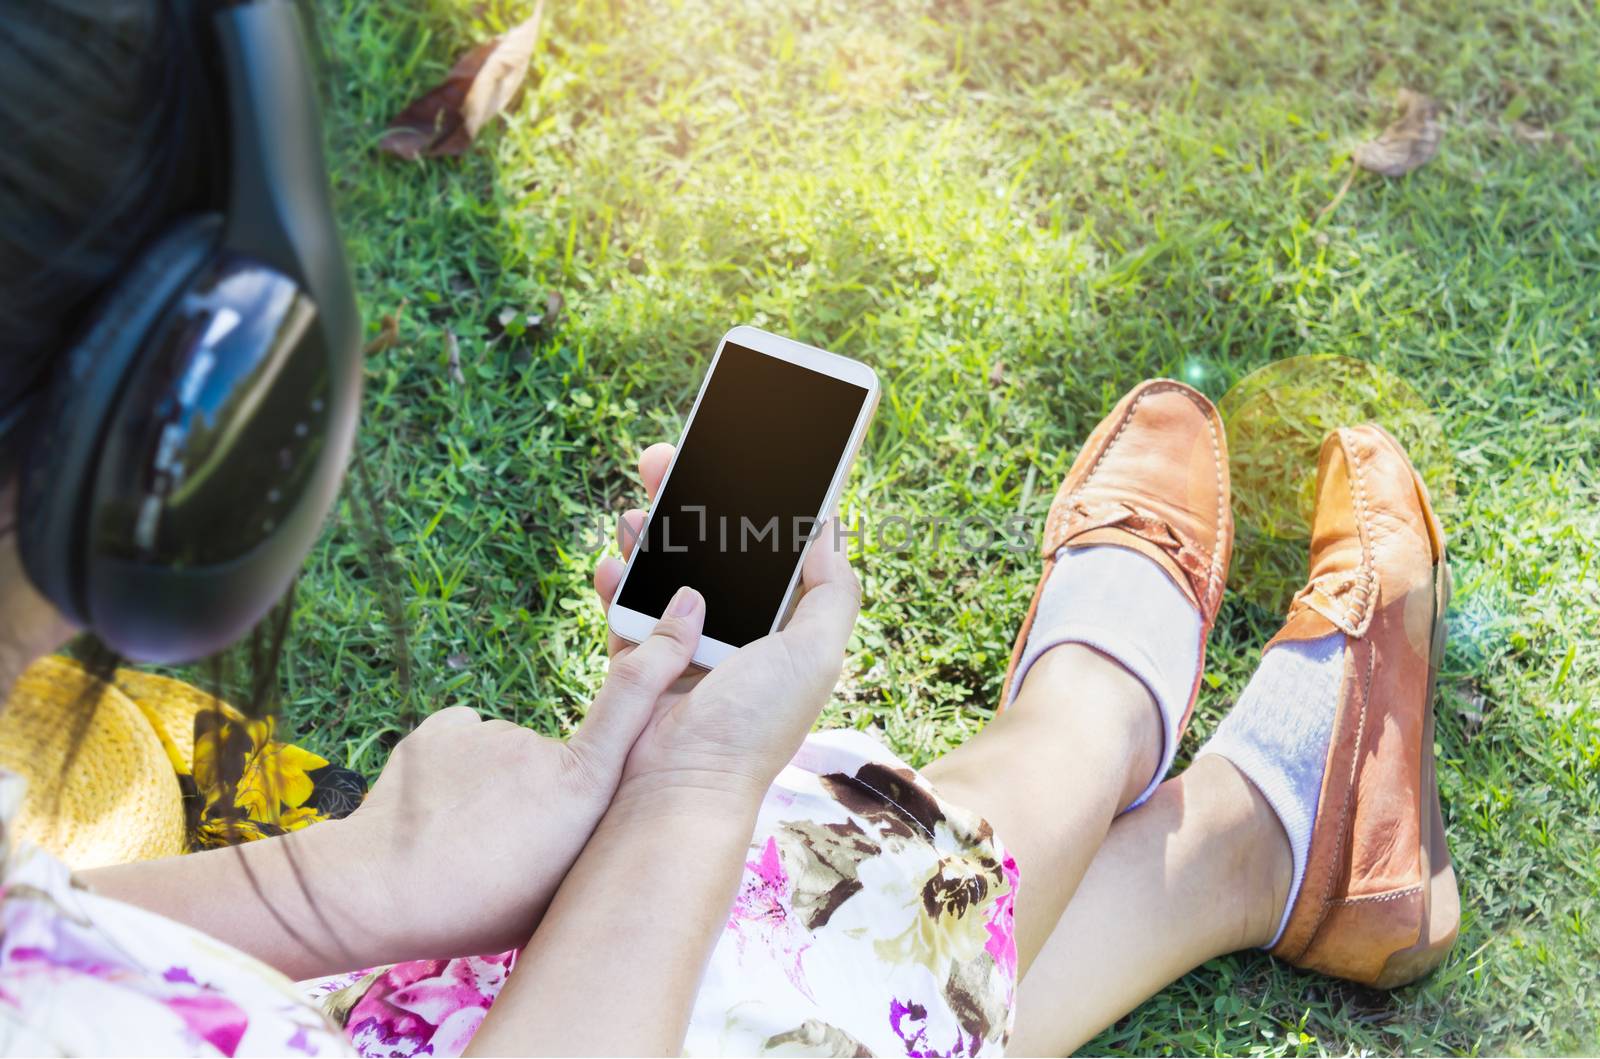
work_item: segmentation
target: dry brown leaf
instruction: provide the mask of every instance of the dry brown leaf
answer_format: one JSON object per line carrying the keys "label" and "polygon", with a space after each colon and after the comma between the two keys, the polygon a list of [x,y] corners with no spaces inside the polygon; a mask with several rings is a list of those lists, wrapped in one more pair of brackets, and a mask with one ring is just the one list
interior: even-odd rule
{"label": "dry brown leaf", "polygon": [[379,331],[363,348],[363,356],[372,356],[392,348],[399,343],[399,318],[405,304],[403,301],[394,313],[383,315]]}
{"label": "dry brown leaf", "polygon": [[1431,98],[1408,89],[1402,89],[1397,97],[1401,115],[1376,139],[1360,144],[1354,151],[1353,158],[1358,167],[1389,177],[1398,177],[1408,174],[1434,157],[1438,150],[1442,133],[1438,118],[1438,105]]}
{"label": "dry brown leaf", "polygon": [[502,36],[480,44],[457,61],[445,81],[411,103],[391,121],[379,145],[381,150],[412,161],[420,157],[458,156],[464,153],[487,123],[511,104],[521,90],[539,36],[544,2],[540,0],[531,16]]}

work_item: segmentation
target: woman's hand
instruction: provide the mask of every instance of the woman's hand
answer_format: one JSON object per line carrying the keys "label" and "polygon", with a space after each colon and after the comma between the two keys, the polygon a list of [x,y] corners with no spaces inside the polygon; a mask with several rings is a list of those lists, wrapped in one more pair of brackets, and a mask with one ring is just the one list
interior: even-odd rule
{"label": "woman's hand", "polygon": [[[795,752],[837,682],[850,633],[859,610],[860,588],[830,521],[820,529],[802,568],[802,597],[786,628],[746,645],[709,673],[693,669],[671,684],[660,697],[627,761],[624,777],[630,791],[647,791],[659,786],[726,786],[758,797]],[[671,445],[658,444],[643,452],[638,467],[652,501],[674,454]],[[638,649],[612,635],[612,671],[606,683],[632,684],[639,678]],[[620,582],[625,563],[609,556],[597,565],[594,586],[608,608]],[[644,513],[637,509],[626,512],[619,523],[618,540],[625,557],[631,553],[644,525]]]}
{"label": "woman's hand", "polygon": [[338,825],[345,833],[342,840],[365,860],[381,891],[369,906],[348,911],[365,931],[394,935],[385,946],[410,958],[476,954],[507,949],[524,943],[613,798],[630,750],[661,696],[688,665],[700,633],[701,608],[662,620],[622,674],[607,679],[578,729],[567,742],[548,738],[504,720],[482,720],[468,707],[452,707],[433,714],[398,744],[362,807]]}

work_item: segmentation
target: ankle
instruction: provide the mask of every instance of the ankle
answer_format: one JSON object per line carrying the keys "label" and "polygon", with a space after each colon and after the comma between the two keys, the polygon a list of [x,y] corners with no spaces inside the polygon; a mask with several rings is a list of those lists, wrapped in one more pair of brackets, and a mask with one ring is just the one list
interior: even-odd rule
{"label": "ankle", "polygon": [[1026,674],[1013,708],[1063,713],[1072,706],[1094,710],[1110,730],[1110,745],[1126,764],[1124,785],[1119,795],[1118,810],[1124,809],[1146,789],[1162,759],[1163,737],[1160,711],[1148,688],[1118,662],[1085,644],[1069,643],[1054,647],[1041,654]]}
{"label": "ankle", "polygon": [[1289,840],[1275,811],[1250,780],[1227,759],[1212,754],[1200,757],[1180,778],[1185,790],[1185,804],[1206,818],[1210,826],[1203,829],[1225,877],[1224,890],[1239,897],[1218,921],[1226,932],[1218,951],[1261,948],[1274,941],[1288,900],[1293,866]]}

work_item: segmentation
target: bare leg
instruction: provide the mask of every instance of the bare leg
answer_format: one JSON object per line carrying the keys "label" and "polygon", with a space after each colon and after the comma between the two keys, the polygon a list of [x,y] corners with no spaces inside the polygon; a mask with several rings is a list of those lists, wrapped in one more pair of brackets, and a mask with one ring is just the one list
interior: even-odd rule
{"label": "bare leg", "polygon": [[1049,650],[1031,667],[1014,703],[976,736],[923,771],[945,798],[985,816],[1017,860],[1024,878],[1016,909],[1016,934],[1020,967],[1026,969],[1050,936],[1116,816],[1144,789],[1159,761],[1162,735],[1156,706],[1146,687],[1117,663],[1089,647],[1070,643]]}
{"label": "bare leg", "polygon": [[1178,777],[1163,784],[1148,803],[1117,820],[1056,927],[1020,986],[1015,1031],[1008,1050],[1021,1055],[1066,1055],[1166,985],[1212,957],[1267,943],[1275,933],[1290,883],[1291,859],[1287,840],[1275,814],[1253,786],[1225,759],[1207,755]]}

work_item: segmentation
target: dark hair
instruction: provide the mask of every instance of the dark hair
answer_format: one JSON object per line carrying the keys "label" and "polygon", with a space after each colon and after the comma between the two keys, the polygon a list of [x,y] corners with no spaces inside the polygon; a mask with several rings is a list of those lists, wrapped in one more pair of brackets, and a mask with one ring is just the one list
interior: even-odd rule
{"label": "dark hair", "polygon": [[87,306],[160,226],[212,192],[208,167],[195,163],[206,146],[204,58],[174,0],[27,0],[0,13],[0,128],[7,129],[7,148],[0,152],[0,413],[41,380],[69,341]]}

